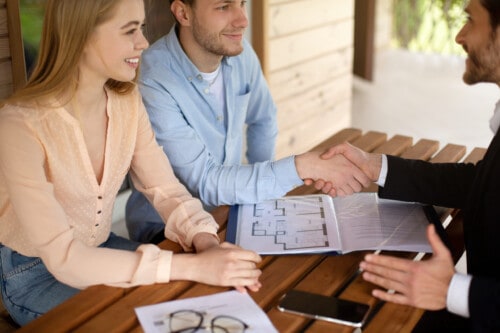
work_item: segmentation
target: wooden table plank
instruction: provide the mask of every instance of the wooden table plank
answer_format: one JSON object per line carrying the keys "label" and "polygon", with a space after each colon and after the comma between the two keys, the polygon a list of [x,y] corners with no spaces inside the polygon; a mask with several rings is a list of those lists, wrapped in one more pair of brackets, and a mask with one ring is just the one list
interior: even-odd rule
{"label": "wooden table plank", "polygon": [[439,147],[439,142],[434,140],[421,139],[413,146],[405,151],[401,156],[401,157],[409,159],[416,159],[429,160],[432,156],[434,154],[438,151]]}
{"label": "wooden table plank", "polygon": [[385,143],[381,145],[372,151],[373,153],[382,154],[389,154],[386,152],[390,152],[390,154],[398,156],[402,154],[406,150],[411,147],[413,142],[413,138],[408,136],[396,135]]}
{"label": "wooden table plank", "polygon": [[[385,303],[377,315],[377,320],[372,321],[363,329],[363,333],[395,332],[400,333],[411,332],[414,327],[424,312],[423,310],[414,308],[409,306],[397,305],[393,303]],[[378,320],[379,316],[383,320]]]}
{"label": "wooden table plank", "polygon": [[310,150],[317,151],[324,151],[333,146],[345,142],[353,142],[362,135],[362,131],[359,129],[351,128],[347,128],[338,132],[323,142],[319,144]]}
{"label": "wooden table plank", "polygon": [[371,131],[369,132],[368,132],[364,135],[353,141],[352,142],[353,145],[362,149],[369,152],[373,151],[375,149],[383,144],[387,141],[387,134],[381,132]]}
{"label": "wooden table plank", "polygon": [[[71,331],[92,317],[96,315],[121,298],[126,294],[127,290],[120,288],[112,288],[100,285],[87,289],[84,295],[80,293],[39,318],[20,328],[17,332],[36,332],[40,333],[67,332]],[[64,313],[71,314],[70,320]]]}
{"label": "wooden table plank", "polygon": [[431,162],[436,163],[453,162],[457,162],[461,160],[465,155],[466,151],[466,147],[462,145],[448,144],[441,150],[431,159]]}
{"label": "wooden table plank", "polygon": [[486,149],[484,148],[474,148],[470,154],[464,159],[464,163],[476,163],[482,159],[486,152]]}

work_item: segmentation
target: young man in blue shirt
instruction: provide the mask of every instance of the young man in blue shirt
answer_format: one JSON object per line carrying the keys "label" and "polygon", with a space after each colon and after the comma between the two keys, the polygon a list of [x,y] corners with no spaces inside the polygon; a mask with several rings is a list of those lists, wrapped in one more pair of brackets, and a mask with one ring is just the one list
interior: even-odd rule
{"label": "young man in blue shirt", "polygon": [[[141,93],[158,140],[169,159],[176,175],[194,196],[199,197],[208,210],[220,205],[258,202],[266,199],[280,197],[295,187],[303,184],[303,178],[331,178],[339,195],[361,190],[361,183],[367,184],[368,178],[341,155],[334,160],[320,160],[317,153],[307,153],[274,161],[274,152],[277,133],[276,109],[256,55],[251,46],[244,38],[244,32],[248,25],[245,1],[195,0],[171,0],[171,10],[177,23],[167,35],[161,38],[143,53],[140,82]],[[144,242],[164,240],[164,224],[150,203],[137,190],[133,192],[127,204],[126,214],[127,228],[132,239]],[[249,164],[241,165],[246,141],[246,158]]]}

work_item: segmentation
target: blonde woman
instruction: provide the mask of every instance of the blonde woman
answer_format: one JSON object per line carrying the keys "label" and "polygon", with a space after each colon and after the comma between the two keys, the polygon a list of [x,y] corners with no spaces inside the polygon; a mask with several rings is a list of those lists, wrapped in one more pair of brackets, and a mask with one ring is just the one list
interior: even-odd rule
{"label": "blonde woman", "polygon": [[[4,102],[0,114],[0,257],[2,299],[6,308],[17,323],[23,325],[44,313],[86,287],[97,284],[126,287],[185,279],[216,285],[233,286],[242,291],[247,287],[254,291],[260,289],[258,263],[261,259],[257,254],[226,244],[219,244],[216,222],[176,179],[162,150],[157,144],[135,84],[141,53],[148,45],[141,30],[144,20],[144,0],[48,0],[38,62],[26,87]],[[150,244],[141,245],[110,233],[112,208],[119,188],[129,170],[135,186],[147,196],[164,220],[166,236],[182,245],[186,251],[197,250],[198,254],[174,254]]]}

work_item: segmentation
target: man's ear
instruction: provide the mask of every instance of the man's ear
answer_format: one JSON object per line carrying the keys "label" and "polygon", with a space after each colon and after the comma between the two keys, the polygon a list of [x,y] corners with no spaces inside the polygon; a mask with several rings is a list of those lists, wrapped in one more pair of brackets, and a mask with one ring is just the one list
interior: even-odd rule
{"label": "man's ear", "polygon": [[192,9],[182,1],[178,0],[174,0],[171,4],[170,8],[173,15],[179,24],[185,26],[189,26],[191,22],[192,13]]}

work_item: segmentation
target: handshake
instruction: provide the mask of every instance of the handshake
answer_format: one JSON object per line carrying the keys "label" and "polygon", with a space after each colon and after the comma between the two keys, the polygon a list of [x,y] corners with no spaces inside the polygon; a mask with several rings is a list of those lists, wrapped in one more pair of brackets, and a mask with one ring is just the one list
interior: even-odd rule
{"label": "handshake", "polygon": [[370,183],[378,180],[382,163],[382,155],[368,153],[347,143],[343,143],[328,149],[323,153],[316,151],[309,152],[296,156],[295,161],[297,171],[301,179],[303,179],[306,185],[313,185],[316,189],[332,196],[345,196],[361,191],[363,187],[368,187]]}

